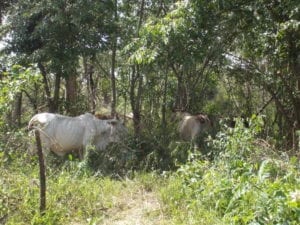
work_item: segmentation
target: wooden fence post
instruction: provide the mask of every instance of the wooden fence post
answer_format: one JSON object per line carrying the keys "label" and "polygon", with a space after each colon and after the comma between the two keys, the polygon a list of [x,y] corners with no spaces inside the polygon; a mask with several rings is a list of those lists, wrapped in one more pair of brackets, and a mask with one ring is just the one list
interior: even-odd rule
{"label": "wooden fence post", "polygon": [[40,184],[40,213],[43,215],[46,209],[46,180],[45,167],[44,158],[42,150],[42,146],[40,136],[40,134],[38,130],[35,130],[35,135],[37,148],[38,152],[39,166]]}

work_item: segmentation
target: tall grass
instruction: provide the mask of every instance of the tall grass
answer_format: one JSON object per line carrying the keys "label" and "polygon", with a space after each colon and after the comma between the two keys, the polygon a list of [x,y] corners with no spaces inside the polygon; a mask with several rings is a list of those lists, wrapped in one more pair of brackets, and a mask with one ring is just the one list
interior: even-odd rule
{"label": "tall grass", "polygon": [[163,200],[168,207],[168,211],[172,217],[176,219],[176,224],[234,224],[238,225],[249,224],[255,225],[262,224],[300,224],[300,176],[299,159],[282,154],[280,155],[269,146],[259,144],[259,134],[261,130],[262,119],[258,118],[253,118],[250,122],[250,128],[244,128],[240,122],[235,129],[226,129],[220,132],[215,140],[211,141],[211,147],[217,154],[216,158],[212,161],[206,161],[201,157],[193,156],[189,162],[181,167],[178,172],[172,175],[169,184],[161,190]]}
{"label": "tall grass", "polygon": [[37,166],[33,165],[28,169],[24,166],[18,170],[9,167],[1,168],[1,183],[2,187],[1,198],[2,203],[1,214],[2,220],[9,224],[70,224],[75,221],[85,224],[91,224],[104,218],[106,210],[113,206],[113,197],[118,195],[123,188],[123,182],[103,177],[98,177],[85,175],[81,175],[64,170],[59,172],[48,170],[47,179],[47,208],[45,215],[41,216],[39,212],[39,184]]}
{"label": "tall grass", "polygon": [[101,224],[116,213],[122,211],[127,198],[134,195],[142,190],[146,192],[152,192],[157,191],[162,183],[163,179],[154,173],[137,173],[131,174],[131,178],[125,177],[114,178],[93,173],[83,166],[81,162],[75,161],[68,161],[58,165],[55,169],[54,164],[47,164],[47,203],[45,214],[41,215],[39,211],[39,172],[36,158],[30,159],[21,156],[18,158],[16,157],[8,163],[2,161],[0,165],[1,177],[0,184],[2,188],[0,191],[0,224],[14,225],[16,224],[20,225],[25,224],[40,225],[47,224],[51,225],[70,224]]}

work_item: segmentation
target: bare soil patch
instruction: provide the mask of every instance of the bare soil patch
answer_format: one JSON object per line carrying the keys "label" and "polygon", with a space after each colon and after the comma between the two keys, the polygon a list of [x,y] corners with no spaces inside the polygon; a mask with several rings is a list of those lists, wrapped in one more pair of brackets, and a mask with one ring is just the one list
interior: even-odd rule
{"label": "bare soil patch", "polygon": [[116,197],[114,205],[116,206],[107,211],[107,216],[101,224],[106,225],[160,225],[167,224],[163,214],[161,205],[155,192],[143,189],[139,189],[135,191],[130,193],[125,193],[120,197]]}

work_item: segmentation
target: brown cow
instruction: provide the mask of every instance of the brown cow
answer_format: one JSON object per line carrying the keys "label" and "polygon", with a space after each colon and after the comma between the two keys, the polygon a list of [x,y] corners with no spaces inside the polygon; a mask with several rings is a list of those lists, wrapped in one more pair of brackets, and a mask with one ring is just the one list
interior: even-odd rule
{"label": "brown cow", "polygon": [[185,112],[176,112],[176,117],[180,119],[178,127],[179,134],[181,139],[185,141],[189,141],[195,144],[195,149],[199,148],[196,142],[197,138],[202,134],[212,128],[212,123],[208,116],[204,114],[199,114],[193,115],[189,113]]}

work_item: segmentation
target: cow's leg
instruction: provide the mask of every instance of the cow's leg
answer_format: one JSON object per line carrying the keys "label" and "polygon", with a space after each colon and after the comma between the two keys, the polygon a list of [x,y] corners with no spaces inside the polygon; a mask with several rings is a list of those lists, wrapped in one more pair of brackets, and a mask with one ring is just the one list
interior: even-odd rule
{"label": "cow's leg", "polygon": [[192,139],[191,140],[191,148],[193,153],[196,154],[196,153],[199,154],[199,153],[202,154],[201,149],[201,145],[199,141],[199,135],[195,135],[197,134],[193,135]]}
{"label": "cow's leg", "polygon": [[83,147],[81,148],[82,154],[81,152],[82,156],[82,159],[88,159],[89,155],[89,153],[93,147],[92,143],[91,145],[92,141],[93,140],[87,139],[83,139],[85,140],[83,144]]}
{"label": "cow's leg", "polygon": [[194,142],[193,145],[193,149],[194,153],[198,152],[202,152],[200,150],[200,148],[197,142]]}
{"label": "cow's leg", "polygon": [[84,152],[85,152],[83,147],[82,147],[78,149],[78,156],[81,162],[85,157]]}

